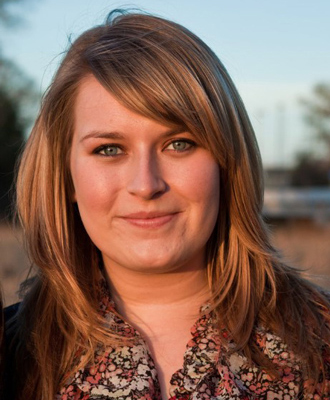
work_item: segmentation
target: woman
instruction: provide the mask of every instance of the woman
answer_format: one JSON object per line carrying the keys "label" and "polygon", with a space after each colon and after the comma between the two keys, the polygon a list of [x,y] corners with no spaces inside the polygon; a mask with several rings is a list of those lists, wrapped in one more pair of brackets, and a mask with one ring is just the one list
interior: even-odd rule
{"label": "woman", "polygon": [[271,244],[261,216],[263,192],[261,162],[254,134],[242,102],[227,72],[215,55],[200,39],[180,25],[150,15],[114,13],[106,24],[89,30],[74,42],[65,57],[43,102],[40,114],[22,156],[17,183],[17,205],[31,259],[38,269],[37,275],[10,329],[16,333],[11,348],[17,349],[8,357],[13,364],[7,382],[13,377],[18,388],[14,396],[10,383],[11,398],[26,399],[248,399],[252,398],[283,399],[329,397],[329,303],[324,295],[281,262]]}

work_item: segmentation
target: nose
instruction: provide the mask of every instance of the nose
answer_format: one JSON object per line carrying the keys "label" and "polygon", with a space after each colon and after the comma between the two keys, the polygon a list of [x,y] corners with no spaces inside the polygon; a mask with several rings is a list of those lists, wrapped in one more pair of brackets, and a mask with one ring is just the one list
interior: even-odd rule
{"label": "nose", "polygon": [[145,200],[149,200],[158,197],[167,190],[167,185],[162,174],[157,155],[148,154],[140,154],[136,156],[131,165],[130,178],[127,184],[127,189],[130,194],[137,196]]}

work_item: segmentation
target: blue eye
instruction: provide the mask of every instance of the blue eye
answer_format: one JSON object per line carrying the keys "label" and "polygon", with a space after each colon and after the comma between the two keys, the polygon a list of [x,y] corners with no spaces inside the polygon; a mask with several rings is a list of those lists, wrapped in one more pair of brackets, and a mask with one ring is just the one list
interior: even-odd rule
{"label": "blue eye", "polygon": [[191,141],[185,140],[173,140],[167,147],[167,149],[172,150],[179,152],[183,152],[188,150],[192,148],[195,144]]}
{"label": "blue eye", "polygon": [[105,145],[98,149],[97,148],[97,153],[108,157],[116,156],[123,153],[122,149],[120,149],[120,147],[116,145]]}

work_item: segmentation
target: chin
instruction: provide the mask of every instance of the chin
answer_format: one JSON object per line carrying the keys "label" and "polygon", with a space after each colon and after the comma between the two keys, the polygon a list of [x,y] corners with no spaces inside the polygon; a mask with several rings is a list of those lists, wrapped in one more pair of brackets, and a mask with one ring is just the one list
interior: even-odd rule
{"label": "chin", "polygon": [[168,260],[149,260],[151,259],[145,260],[136,260],[135,258],[135,262],[130,264],[128,268],[137,272],[149,274],[155,274],[161,273],[159,274],[169,273],[174,271],[178,269],[180,269],[180,264],[179,266],[177,262],[175,262]]}
{"label": "chin", "polygon": [[122,270],[133,271],[138,273],[153,274],[160,274],[171,273],[180,270],[185,269],[185,267],[188,263],[183,260],[177,258],[165,257],[159,257],[158,253],[155,257],[149,257],[141,257],[141,253],[121,260],[108,257],[104,257],[104,263],[113,269],[116,265]]}

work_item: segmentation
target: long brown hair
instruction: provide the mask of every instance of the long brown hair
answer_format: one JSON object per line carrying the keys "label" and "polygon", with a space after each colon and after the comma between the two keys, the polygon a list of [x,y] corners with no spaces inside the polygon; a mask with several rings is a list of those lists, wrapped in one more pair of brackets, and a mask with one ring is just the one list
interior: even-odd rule
{"label": "long brown hair", "polygon": [[72,184],[69,165],[69,157],[73,128],[73,107],[81,79],[91,74],[125,106],[142,115],[164,123],[177,124],[194,133],[219,162],[221,203],[218,221],[207,247],[209,285],[212,289],[214,310],[219,316],[220,326],[225,326],[239,349],[251,360],[272,370],[254,342],[254,330],[257,324],[261,324],[281,336],[308,364],[306,373],[316,380],[322,361],[320,343],[329,341],[329,331],[322,322],[326,316],[324,305],[328,306],[326,299],[292,269],[281,262],[269,241],[267,230],[261,216],[263,200],[263,178],[260,157],[254,133],[242,102],[225,68],[208,46],[187,29],[175,23],[154,16],[139,14],[112,13],[107,22],[84,33],[70,47],[43,101],[39,115],[22,156],[17,181],[17,207],[31,260],[37,267],[37,275],[23,303],[18,318],[18,355],[26,354],[26,363],[21,366],[24,382],[21,389],[24,399],[36,399],[51,400],[68,372],[72,372],[76,352],[83,347],[85,363],[92,362],[95,346],[117,340],[111,332],[105,331],[98,313],[97,300],[97,275],[99,259],[98,251],[85,231],[72,198]]}

